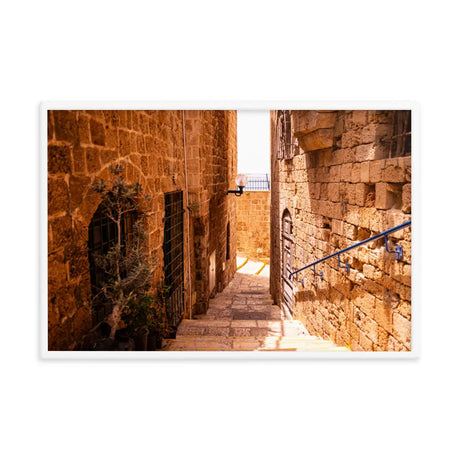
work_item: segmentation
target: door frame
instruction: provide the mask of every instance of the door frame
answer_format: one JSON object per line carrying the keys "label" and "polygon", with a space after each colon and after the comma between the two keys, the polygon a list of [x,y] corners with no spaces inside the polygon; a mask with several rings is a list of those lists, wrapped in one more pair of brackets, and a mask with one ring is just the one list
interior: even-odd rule
{"label": "door frame", "polygon": [[[283,212],[281,222],[281,284],[281,308],[286,318],[292,319],[293,315],[294,291],[294,281],[289,279],[289,275],[292,271],[292,259],[294,246],[293,229],[293,223],[291,215],[287,207]],[[285,250],[289,246],[289,252]]]}

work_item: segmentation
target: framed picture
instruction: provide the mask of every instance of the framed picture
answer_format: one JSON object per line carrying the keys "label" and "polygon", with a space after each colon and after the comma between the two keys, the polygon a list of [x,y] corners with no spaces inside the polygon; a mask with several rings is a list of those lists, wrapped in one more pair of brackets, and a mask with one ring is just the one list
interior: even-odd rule
{"label": "framed picture", "polygon": [[42,241],[41,355],[45,358],[132,359],[210,358],[299,359],[413,358],[418,355],[417,298],[412,296],[412,252],[416,234],[411,220],[418,203],[413,199],[412,170],[418,171],[418,108],[414,103],[289,102],[151,103],[43,102],[41,107]]}

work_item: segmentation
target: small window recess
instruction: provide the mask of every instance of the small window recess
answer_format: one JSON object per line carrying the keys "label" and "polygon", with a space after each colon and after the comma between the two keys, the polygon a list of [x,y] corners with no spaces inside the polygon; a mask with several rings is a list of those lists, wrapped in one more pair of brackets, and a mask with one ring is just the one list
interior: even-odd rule
{"label": "small window recess", "polygon": [[276,134],[277,144],[277,158],[280,159],[286,159],[284,160],[292,159],[298,151],[298,140],[293,136],[291,120],[291,112],[288,110],[282,110],[277,112],[277,124],[276,128],[277,132]]}
{"label": "small window recess", "polygon": [[389,157],[391,158],[402,157],[411,155],[411,110],[394,110],[393,129],[393,134],[390,139]]}

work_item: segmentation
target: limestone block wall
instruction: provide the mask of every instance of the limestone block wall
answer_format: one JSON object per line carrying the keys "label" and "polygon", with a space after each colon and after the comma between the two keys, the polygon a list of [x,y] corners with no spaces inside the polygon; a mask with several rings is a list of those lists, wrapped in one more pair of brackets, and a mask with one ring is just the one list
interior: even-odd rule
{"label": "limestone block wall", "polygon": [[[233,277],[236,270],[236,210],[235,197],[227,195],[227,191],[235,179],[237,168],[237,140],[236,136],[237,124],[236,111],[186,111],[187,153],[187,163],[189,167],[189,199],[191,244],[193,245],[193,270],[196,287],[195,291],[196,299],[194,313],[205,313],[208,307],[209,299],[222,290]],[[210,286],[210,264],[213,253],[215,256],[215,287]]]}
{"label": "limestone block wall", "polygon": [[[139,182],[152,198],[152,213],[148,223],[149,250],[156,250],[157,264],[151,289],[155,291],[163,276],[164,193],[184,190],[184,254],[185,314],[190,317],[197,309],[197,298],[206,299],[212,294],[200,275],[199,257],[195,243],[195,234],[200,232],[204,234],[203,246],[212,246],[217,252],[220,261],[225,255],[225,240],[219,245],[216,240],[226,234],[228,221],[234,221],[234,203],[223,193],[236,169],[236,112],[220,111],[114,111],[57,110],[48,112],[48,343],[49,350],[68,350],[77,349],[83,337],[91,327],[91,295],[88,254],[88,229],[91,219],[99,204],[100,197],[89,186],[100,179],[109,179],[109,166],[115,164],[124,165],[127,182]],[[232,278],[236,262],[221,267],[216,276],[220,289]],[[203,229],[195,225],[193,213],[197,210],[191,204],[197,191]],[[231,256],[236,260],[236,245],[234,241]],[[211,215],[215,236],[210,236]],[[230,237],[236,240],[234,224]],[[186,146],[184,151],[184,127]]]}
{"label": "limestone block wall", "polygon": [[269,262],[270,258],[270,191],[248,191],[236,199],[237,207],[237,254],[246,257],[251,259]]}
{"label": "limestone block wall", "polygon": [[[283,211],[288,208],[293,220],[294,260],[292,268],[296,269],[406,221],[411,220],[411,156],[390,158],[388,139],[393,135],[394,111],[292,111],[291,115],[292,135],[297,144],[291,159],[277,159],[276,112],[272,112],[272,201],[279,197],[279,209],[272,208],[272,256],[282,261],[280,221]],[[411,349],[411,231],[410,227],[389,236],[389,246],[402,245],[404,252],[403,261],[396,261],[394,255],[386,253],[383,240],[359,248],[342,256],[341,261],[350,263],[350,273],[338,267],[337,259],[331,259],[316,268],[323,271],[323,280],[314,277],[312,270],[303,271],[304,287],[298,282],[294,282],[294,316],[302,321],[311,333],[332,340],[339,345],[349,346],[352,350],[381,351],[389,350],[402,351]],[[281,264],[271,263],[271,292],[279,303],[282,295]]]}
{"label": "limestone block wall", "polygon": [[[271,172],[270,187],[271,204],[270,211],[270,255],[271,259],[270,268],[270,292],[275,301],[279,306],[281,299],[281,277],[282,269],[281,265],[282,261],[281,246],[281,219],[284,209],[281,209],[280,202],[281,187],[280,182],[280,166],[278,158],[278,148],[277,115],[277,111],[271,111],[270,116],[270,174]],[[287,194],[286,193],[283,186],[283,195]]]}

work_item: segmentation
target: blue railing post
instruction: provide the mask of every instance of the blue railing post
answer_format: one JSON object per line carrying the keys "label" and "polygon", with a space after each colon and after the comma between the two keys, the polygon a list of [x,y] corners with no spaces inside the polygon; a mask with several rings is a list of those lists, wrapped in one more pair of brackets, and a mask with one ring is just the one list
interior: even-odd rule
{"label": "blue railing post", "polygon": [[337,255],[338,261],[338,267],[341,268],[345,268],[347,273],[349,273],[350,269],[350,265],[347,261],[344,265],[341,265],[340,256],[340,254]]}
{"label": "blue railing post", "polygon": [[[308,268],[313,267],[314,272],[314,276],[316,276],[316,265],[336,256],[338,259],[339,268],[345,268],[348,274],[350,270],[350,266],[348,262],[344,263],[346,264],[341,266],[340,255],[358,247],[381,238],[385,238],[385,248],[390,253],[394,253],[396,260],[401,260],[403,257],[403,249],[401,245],[395,245],[395,250],[393,251],[389,250],[388,246],[387,235],[391,234],[411,225],[411,221],[408,221],[369,238],[355,244],[309,264],[293,272],[288,276],[291,280],[293,275],[296,275],[296,280],[298,273]],[[320,273],[321,279],[323,279],[321,271]]]}
{"label": "blue railing post", "polygon": [[395,250],[393,251],[389,250],[388,245],[388,238],[386,234],[384,238],[385,244],[385,248],[388,253],[394,253],[395,255],[396,260],[399,260],[403,258],[403,249],[401,245],[395,245]]}

